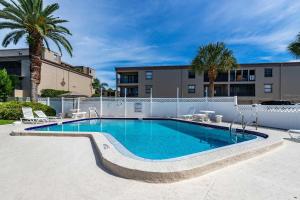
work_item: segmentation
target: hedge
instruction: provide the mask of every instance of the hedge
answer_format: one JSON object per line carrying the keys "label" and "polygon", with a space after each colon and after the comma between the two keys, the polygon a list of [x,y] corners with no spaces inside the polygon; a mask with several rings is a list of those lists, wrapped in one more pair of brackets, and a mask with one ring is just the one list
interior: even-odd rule
{"label": "hedge", "polygon": [[33,111],[37,110],[41,110],[48,116],[54,116],[56,115],[56,111],[52,108],[46,105],[40,103],[28,102],[23,102],[9,101],[11,102],[0,103],[0,119],[7,120],[18,120],[23,117],[22,111],[22,107],[30,107],[34,110]]}
{"label": "hedge", "polygon": [[44,89],[42,90],[41,91],[41,97],[52,97],[50,98],[58,97],[63,94],[69,93],[69,91],[60,90],[48,89]]}

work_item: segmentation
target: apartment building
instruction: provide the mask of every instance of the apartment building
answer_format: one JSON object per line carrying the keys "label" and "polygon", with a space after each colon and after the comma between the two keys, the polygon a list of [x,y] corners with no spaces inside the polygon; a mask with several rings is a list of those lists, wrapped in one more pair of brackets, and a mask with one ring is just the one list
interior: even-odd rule
{"label": "apartment building", "polygon": [[[299,83],[300,71],[300,62],[288,62],[284,63],[267,63],[245,64],[241,64],[239,69],[223,73],[219,73],[215,82],[215,96],[239,96],[239,101],[247,103],[256,103],[269,100],[283,100],[300,101],[300,87]],[[153,97],[161,98],[176,97],[178,88],[179,88],[179,97],[188,98],[202,97],[206,96],[209,83],[207,73],[200,74],[196,74],[192,71],[190,66],[147,66],[145,67],[117,67],[116,70],[117,89],[120,96],[124,96],[126,91],[128,97],[149,97],[152,89]]]}
{"label": "apartment building", "polygon": [[[95,76],[95,70],[90,67],[81,66],[77,67],[66,63],[61,60],[61,55],[59,54],[45,49],[42,58],[41,76],[41,80],[40,84],[38,88],[39,95],[43,89],[48,89],[63,90],[73,92],[80,95],[86,96],[90,96],[94,93],[92,86],[93,79]],[[8,50],[0,50],[0,69],[4,68],[9,72],[7,73],[14,76],[19,79],[18,83],[15,88],[14,93],[14,97],[29,97],[31,88],[30,79],[30,66],[29,49],[10,49]]]}

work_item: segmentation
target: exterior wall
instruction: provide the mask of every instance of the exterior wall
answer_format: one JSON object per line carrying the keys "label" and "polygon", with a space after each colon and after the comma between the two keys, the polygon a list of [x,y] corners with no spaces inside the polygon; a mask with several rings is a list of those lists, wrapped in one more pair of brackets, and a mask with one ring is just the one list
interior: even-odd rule
{"label": "exterior wall", "polygon": [[69,72],[69,79],[70,91],[75,91],[78,93],[83,94],[88,96],[92,96],[93,92],[92,85],[92,78],[83,76],[76,73]]}
{"label": "exterior wall", "polygon": [[43,58],[52,62],[59,64],[61,64],[61,55],[57,53],[50,51],[46,49],[44,49],[44,51]]}
{"label": "exterior wall", "polygon": [[[195,79],[189,79],[188,74],[190,70],[189,69],[186,69],[182,70],[182,85],[181,89],[182,97],[193,98],[199,97],[203,97],[204,91],[204,86],[203,81],[204,83],[203,75],[200,75],[196,73]],[[188,93],[188,85],[196,85],[196,92],[194,93]]]}
{"label": "exterior wall", "polygon": [[299,84],[300,66],[298,67],[291,67],[283,66],[281,70],[281,77],[282,81],[281,88],[282,98],[285,99],[289,98],[292,99],[300,99],[300,89]]}
{"label": "exterior wall", "polygon": [[[256,82],[256,98],[258,98],[254,100],[261,100],[259,101],[266,100],[266,101],[269,100],[280,99],[280,67],[276,66],[269,66],[265,67],[260,67],[256,68],[256,79],[255,84]],[[266,77],[264,76],[264,72],[265,68],[272,68],[273,74],[273,76],[271,77]],[[272,84],[272,88],[273,92],[271,93],[265,93],[264,90],[264,85],[266,84]]]}
{"label": "exterior wall", "polygon": [[[262,101],[273,100],[289,100],[300,101],[300,88],[297,83],[299,79],[300,71],[300,65],[299,61],[294,63],[272,63],[250,64],[244,64],[240,65],[240,70],[255,70],[255,81],[239,81],[231,82],[229,73],[228,81],[222,82],[215,82],[215,85],[221,85],[228,90],[228,95],[230,95],[230,84],[255,84],[255,96],[239,97],[239,101],[243,103],[258,103]],[[120,68],[116,68],[117,73],[130,71],[133,72],[138,72],[139,76],[139,83],[135,84],[138,88],[139,92],[139,97],[149,97],[149,94],[145,94],[145,85],[153,85],[153,97],[161,98],[162,97],[170,97],[168,98],[176,97],[177,89],[179,86],[180,90],[180,97],[188,98],[197,97],[204,97],[204,86],[209,83],[204,82],[204,76],[196,74],[196,79],[189,79],[188,76],[189,66],[164,66],[162,67],[146,67]],[[266,68],[272,68],[273,77],[265,77],[264,73]],[[188,85],[196,85],[196,93],[192,94],[188,93]],[[146,80],[145,75],[146,71],[153,71],[153,80]],[[265,93],[264,86],[266,84],[272,84],[272,93]],[[128,85],[124,84],[124,88]],[[120,86],[117,82],[117,87]]]}
{"label": "exterior wall", "polygon": [[[153,96],[161,98],[166,97],[175,96],[176,98],[177,92],[176,88],[181,86],[181,71],[183,70],[144,70],[139,72],[139,96],[144,97],[150,97],[148,96],[150,95],[145,93],[145,86],[148,85],[152,85]],[[153,73],[153,79],[151,80],[146,80],[145,76],[147,71],[152,71]]]}
{"label": "exterior wall", "polygon": [[[61,62],[61,56],[55,52],[49,51],[45,49],[43,56],[44,61],[43,61],[41,73],[41,82],[38,89],[39,94],[42,89],[51,89],[64,90],[69,91],[88,96],[90,96],[93,94],[92,85],[93,78],[91,75],[82,73],[75,71],[71,65],[65,64]],[[15,96],[22,97],[29,97],[31,89],[30,70],[29,49],[9,49],[7,50],[0,50],[0,62],[16,61],[21,63],[21,72],[20,76],[22,79],[22,90],[15,90],[14,92]]]}
{"label": "exterior wall", "polygon": [[92,90],[91,86],[92,82],[92,78],[88,76],[84,76],[75,72],[67,70],[62,68],[56,67],[47,63],[43,63],[42,65],[41,76],[41,82],[38,89],[40,95],[41,90],[44,89],[49,89],[62,90],[74,92],[89,96],[93,95],[92,94]]}

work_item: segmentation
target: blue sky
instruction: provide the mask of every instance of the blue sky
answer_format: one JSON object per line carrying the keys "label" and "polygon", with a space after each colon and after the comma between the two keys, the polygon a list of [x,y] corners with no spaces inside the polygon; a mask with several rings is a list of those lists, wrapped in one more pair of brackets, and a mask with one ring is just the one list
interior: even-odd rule
{"label": "blue sky", "polygon": [[[97,74],[100,79],[114,88],[115,82],[114,66],[129,66],[189,64],[195,55],[199,46],[211,42],[224,41],[234,53],[240,63],[292,61],[296,60],[286,50],[287,44],[292,41],[300,30],[300,1],[282,0],[174,0],[71,0],[45,0],[45,2],[58,2],[62,8],[57,14],[71,22],[65,25],[72,31],[73,35],[70,39],[74,47],[74,57],[70,58],[65,52],[62,60],[75,65],[84,65],[91,66],[97,69]],[[21,43],[16,47],[26,47],[25,43]],[[0,36],[2,39],[4,34],[2,30]]]}

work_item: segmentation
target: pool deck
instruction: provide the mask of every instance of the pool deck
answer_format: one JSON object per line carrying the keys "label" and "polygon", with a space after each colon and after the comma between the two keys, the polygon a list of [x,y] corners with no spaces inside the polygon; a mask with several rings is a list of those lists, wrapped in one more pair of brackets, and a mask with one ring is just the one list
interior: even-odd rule
{"label": "pool deck", "polygon": [[[7,125],[0,127],[0,189],[1,199],[70,199],[74,200],[79,199],[300,199],[300,142],[283,139],[284,144],[271,151],[245,161],[234,164],[199,177],[179,182],[162,184],[146,183],[117,177],[105,171],[95,157],[95,153],[88,138],[40,137],[12,137],[8,134],[17,126]],[[268,134],[283,138],[290,138],[286,132],[259,128]]]}

